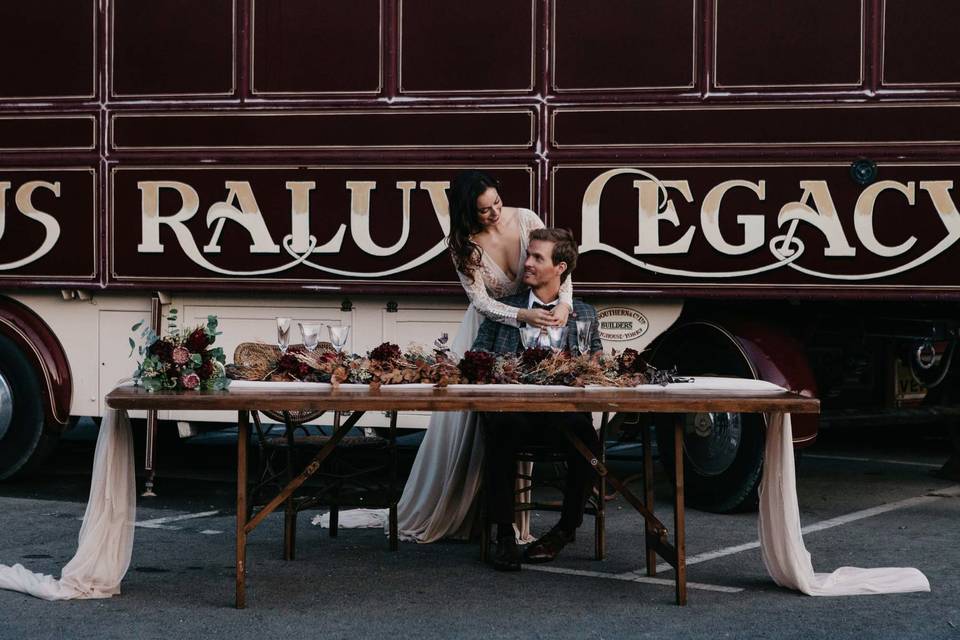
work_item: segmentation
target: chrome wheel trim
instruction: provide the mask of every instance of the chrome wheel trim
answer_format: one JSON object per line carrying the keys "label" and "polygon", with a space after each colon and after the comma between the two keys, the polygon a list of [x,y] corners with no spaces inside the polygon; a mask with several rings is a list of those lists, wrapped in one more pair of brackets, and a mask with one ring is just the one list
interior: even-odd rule
{"label": "chrome wheel trim", "polygon": [[741,444],[743,433],[742,413],[699,413],[687,415],[684,431],[684,447],[687,462],[702,476],[712,477],[719,476],[728,470],[735,460]]}
{"label": "chrome wheel trim", "polygon": [[0,441],[5,437],[12,423],[13,415],[13,393],[8,381],[0,371]]}

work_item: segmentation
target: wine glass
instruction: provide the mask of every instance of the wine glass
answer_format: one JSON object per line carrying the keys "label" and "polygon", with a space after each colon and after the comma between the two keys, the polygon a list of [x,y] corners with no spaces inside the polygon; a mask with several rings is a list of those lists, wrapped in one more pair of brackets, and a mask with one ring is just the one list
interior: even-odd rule
{"label": "wine glass", "polygon": [[302,337],[304,346],[311,352],[318,348],[320,325],[317,323],[298,323]]}
{"label": "wine glass", "polygon": [[289,346],[289,336],[291,319],[287,317],[276,317],[277,331],[277,343],[280,350],[281,354],[286,354]]}
{"label": "wine glass", "polygon": [[538,343],[538,339],[541,333],[541,329],[538,327],[527,325],[519,329],[521,342],[524,348],[528,349],[536,347]]}
{"label": "wine glass", "polygon": [[589,352],[593,325],[593,321],[588,319],[589,320],[576,320],[578,350],[581,356],[582,355]]}
{"label": "wine glass", "polygon": [[568,330],[566,326],[552,326],[550,327],[546,327],[546,333],[548,340],[548,344],[555,354],[563,350],[566,344],[567,334]]}
{"label": "wine glass", "polygon": [[535,347],[546,349],[550,348],[550,342],[549,337],[545,328],[540,328],[535,343]]}
{"label": "wine glass", "polygon": [[337,351],[337,352],[341,352],[348,339],[350,329],[350,325],[328,325],[328,329],[330,341]]}

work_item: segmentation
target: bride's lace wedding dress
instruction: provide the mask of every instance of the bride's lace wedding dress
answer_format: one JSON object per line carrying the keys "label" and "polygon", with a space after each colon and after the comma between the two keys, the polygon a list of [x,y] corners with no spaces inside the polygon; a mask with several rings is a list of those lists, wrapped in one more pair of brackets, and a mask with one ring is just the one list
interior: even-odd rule
{"label": "bride's lace wedding dress", "polygon": [[[398,526],[401,539],[427,543],[446,537],[465,538],[469,536],[475,510],[474,499],[481,485],[483,442],[475,414],[471,412],[434,412],[431,417],[425,437],[420,447],[398,506]],[[500,303],[496,299],[516,293],[522,287],[523,263],[526,259],[529,231],[545,226],[535,212],[518,208],[520,232],[519,260],[513,279],[484,253],[474,280],[461,273],[457,274],[471,302],[451,346],[454,357],[458,358],[471,348],[484,317],[517,327],[517,309]],[[338,525],[345,528],[375,525],[386,520],[386,511],[373,513],[365,510],[341,511]],[[523,511],[518,518],[518,538],[523,541],[530,541],[528,513]],[[572,306],[572,279],[566,278],[560,292],[560,300]],[[324,517],[320,524],[328,523]]]}

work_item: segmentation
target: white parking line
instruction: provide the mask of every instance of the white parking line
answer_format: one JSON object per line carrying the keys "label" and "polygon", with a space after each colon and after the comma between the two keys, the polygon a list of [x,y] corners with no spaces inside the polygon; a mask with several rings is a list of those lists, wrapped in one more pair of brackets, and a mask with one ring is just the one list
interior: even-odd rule
{"label": "white parking line", "polygon": [[203,512],[192,514],[185,514],[177,516],[170,516],[141,521],[135,523],[135,527],[174,530],[178,530],[182,527],[170,526],[168,523],[212,516],[218,514],[218,510]]}
{"label": "white parking line", "polygon": [[[955,485],[940,489],[934,490],[927,494],[854,512],[808,525],[801,529],[803,535],[832,528],[892,511],[934,502],[942,498],[960,497],[960,485]],[[687,566],[715,559],[758,548],[760,544],[758,540],[752,542],[695,555],[686,559]],[[662,563],[657,566],[657,572],[665,572],[673,569],[668,563]],[[618,575],[627,576],[645,574],[645,569],[639,569]]]}
{"label": "white parking line", "polygon": [[[656,578],[630,573],[617,574],[537,565],[525,565],[524,570],[528,569],[541,572],[626,581],[672,587],[676,586],[675,581],[671,579]],[[737,593],[744,590],[740,588],[694,582],[687,582],[687,588],[726,593]]]}
{"label": "white parking line", "polygon": [[878,459],[858,457],[839,456],[815,454],[808,454],[804,453],[803,458],[831,460],[880,463],[919,467],[939,469],[944,465],[939,464],[900,460],[884,459]]}

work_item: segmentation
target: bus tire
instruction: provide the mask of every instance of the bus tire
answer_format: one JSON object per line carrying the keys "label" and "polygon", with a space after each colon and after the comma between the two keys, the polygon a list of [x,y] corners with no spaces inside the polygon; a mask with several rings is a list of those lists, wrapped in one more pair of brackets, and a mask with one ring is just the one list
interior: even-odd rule
{"label": "bus tire", "polygon": [[45,431],[45,417],[41,381],[38,373],[17,345],[5,336],[0,335],[0,481],[35,470],[53,449],[59,438]]}
{"label": "bus tire", "polygon": [[[685,502],[688,506],[709,512],[724,513],[755,510],[758,504],[758,490],[762,473],[765,442],[765,427],[761,415],[744,413],[700,413],[684,415],[684,480]],[[677,367],[677,374],[691,376],[718,376],[754,378],[755,374],[748,359],[733,336],[719,326],[705,321],[680,326],[664,335],[652,352],[651,362],[659,368]],[[674,479],[674,431],[677,414],[663,414],[655,418],[656,438],[660,461],[670,478]]]}
{"label": "bus tire", "polygon": [[[690,507],[714,513],[729,513],[756,510],[759,498],[758,489],[762,477],[765,434],[762,418],[759,414],[738,413],[734,414],[684,414],[685,427],[684,458],[684,480],[685,502]],[[673,458],[675,414],[658,415],[656,422],[656,438],[661,463],[671,479],[676,477]],[[724,460],[714,469],[708,469],[711,457],[703,453],[707,446],[703,441],[722,441],[729,425],[738,421],[735,447],[720,456]],[[709,429],[715,432],[704,436],[698,435],[697,422],[713,421]]]}

